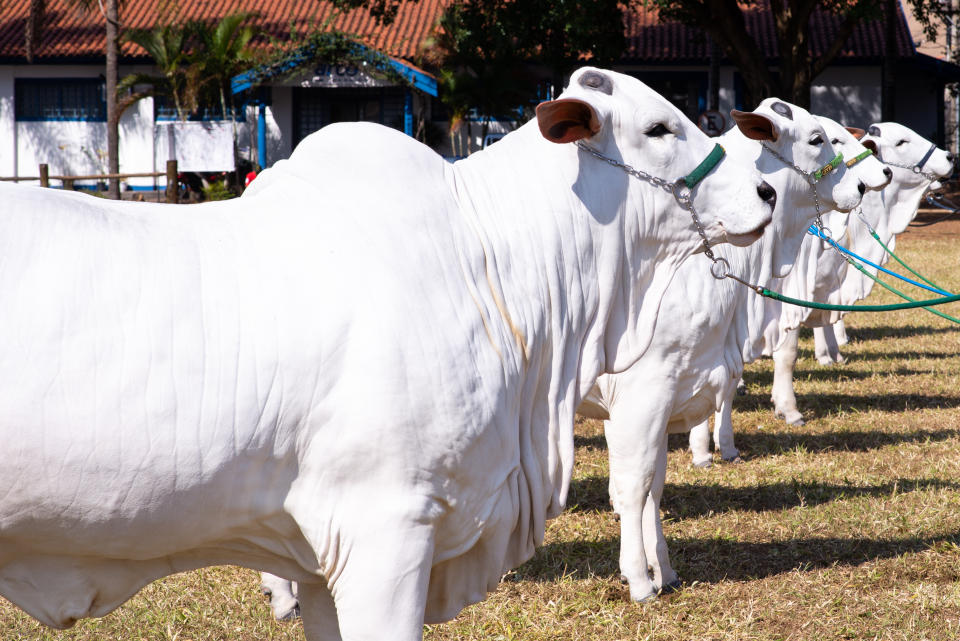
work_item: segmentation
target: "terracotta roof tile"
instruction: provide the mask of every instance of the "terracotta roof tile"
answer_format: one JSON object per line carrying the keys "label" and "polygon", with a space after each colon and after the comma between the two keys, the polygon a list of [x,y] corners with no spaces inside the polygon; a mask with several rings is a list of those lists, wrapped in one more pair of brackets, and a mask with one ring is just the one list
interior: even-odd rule
{"label": "terracotta roof tile", "polygon": [[[322,25],[333,13],[332,3],[323,1],[299,2],[288,0],[193,0],[182,4],[157,2],[153,0],[128,0],[121,4],[120,14],[121,24],[126,28],[149,28],[158,24],[196,20],[217,20],[227,15],[243,11],[255,12],[260,15],[260,23],[271,36],[281,40],[289,39],[291,24],[302,33],[311,25]],[[343,13],[332,21],[334,26],[350,34],[356,35],[360,41],[396,57],[413,60],[419,56],[423,41],[429,36],[443,10],[453,0],[420,0],[414,4],[406,4],[400,8],[396,21],[391,27],[379,27],[365,10],[356,10]],[[42,40],[36,51],[36,60],[63,58],[102,58],[105,38],[104,21],[95,4],[91,11],[72,8],[67,0],[48,0]],[[0,4],[0,59],[24,58],[24,27],[29,8],[29,0],[6,0]],[[145,53],[135,45],[127,43],[122,46],[121,55],[128,59],[146,58]]]}
{"label": "terracotta roof tile", "polygon": [[[704,63],[709,57],[708,39],[700,29],[673,22],[662,22],[654,6],[640,6],[625,19],[627,46],[622,62],[635,63]],[[862,23],[857,26],[838,56],[840,60],[877,59],[884,56],[884,29],[882,19]],[[743,9],[747,29],[767,58],[774,59],[779,57],[773,18],[768,2],[762,0],[755,5]],[[836,34],[842,21],[839,17],[818,8],[811,17],[809,30],[810,50],[814,57],[823,54]],[[908,57],[914,55],[914,46],[901,7],[897,29],[897,48],[900,56]]]}
{"label": "terracotta roof tile", "polygon": [[[158,24],[196,20],[215,20],[239,11],[255,11],[261,16],[260,23],[273,37],[282,40],[290,37],[290,24],[302,32],[310,26],[322,24],[333,12],[331,2],[284,0],[201,0],[158,2],[154,0],[126,0],[121,7],[121,23],[127,28],[148,28]],[[703,63],[709,56],[707,40],[699,29],[671,22],[661,22],[655,8],[635,3],[635,10],[625,18],[627,49],[623,58],[624,63]],[[332,22],[334,26],[357,37],[361,42],[399,58],[416,61],[423,45],[443,11],[453,0],[421,0],[402,6],[392,27],[379,27],[363,9],[343,13]],[[102,17],[96,7],[89,11],[72,7],[67,0],[48,0],[42,40],[36,51],[36,60],[69,59],[102,59],[105,36]],[[30,0],[4,0],[0,5],[0,59],[16,60],[24,57],[24,27]],[[859,24],[838,57],[842,60],[877,59],[884,55],[884,32],[881,20]],[[772,16],[766,2],[761,0],[757,6],[745,10],[746,26],[768,58],[775,59],[778,55]],[[840,23],[839,18],[819,9],[811,16],[810,43],[814,57],[824,51]],[[915,51],[902,11],[897,33],[897,44],[900,56],[911,56]],[[128,61],[148,58],[136,45],[125,43],[121,53]]]}

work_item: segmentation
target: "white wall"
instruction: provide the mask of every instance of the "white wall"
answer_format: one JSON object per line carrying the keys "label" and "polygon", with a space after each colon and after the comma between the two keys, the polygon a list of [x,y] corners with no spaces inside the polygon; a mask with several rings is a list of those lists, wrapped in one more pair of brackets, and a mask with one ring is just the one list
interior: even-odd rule
{"label": "white wall", "polygon": [[15,175],[16,165],[16,133],[14,115],[14,93],[12,68],[8,67],[0,67],[0,177],[9,177]]}
{"label": "white wall", "polygon": [[848,126],[864,127],[880,120],[881,94],[880,67],[845,66],[828,68],[814,80],[811,89],[811,111],[816,114],[826,116]]}

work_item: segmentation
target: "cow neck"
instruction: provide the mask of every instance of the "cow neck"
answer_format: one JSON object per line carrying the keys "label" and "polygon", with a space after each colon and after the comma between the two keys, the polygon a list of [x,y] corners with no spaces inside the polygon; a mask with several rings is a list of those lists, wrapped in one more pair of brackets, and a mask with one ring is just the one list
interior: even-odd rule
{"label": "cow neck", "polygon": [[904,231],[909,223],[914,217],[925,195],[934,181],[925,177],[920,182],[908,185],[905,181],[899,182],[900,188],[889,192],[885,189],[881,191],[887,216],[887,224],[886,237],[881,235],[881,239],[888,244],[892,241],[895,235]]}
{"label": "cow neck", "polygon": [[[570,421],[579,400],[588,393],[598,374],[625,368],[648,347],[659,301],[682,258],[693,253],[699,244],[696,233],[685,237],[678,231],[690,224],[679,215],[654,218],[653,212],[679,209],[670,194],[587,157],[573,145],[557,145],[544,140],[533,121],[492,146],[454,165],[457,191],[490,263],[499,262],[501,256],[522,256],[524,268],[499,271],[497,282],[503,286],[505,307],[517,316],[543,319],[520,328],[524,332],[538,332],[573,361],[554,364],[574,386],[557,394],[569,401]],[[580,180],[583,171],[603,177],[601,183]],[[661,239],[672,228],[677,241],[662,243]],[[528,280],[531,270],[537,272],[536,284]]]}

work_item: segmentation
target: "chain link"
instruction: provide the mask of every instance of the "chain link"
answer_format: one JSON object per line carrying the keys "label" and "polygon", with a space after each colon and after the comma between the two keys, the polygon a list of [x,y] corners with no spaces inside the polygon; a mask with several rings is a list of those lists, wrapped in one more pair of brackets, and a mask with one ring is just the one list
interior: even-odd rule
{"label": "chain link", "polygon": [[[821,230],[825,229],[822,219],[822,214],[820,204],[818,191],[816,185],[818,181],[811,172],[807,172],[780,154],[773,148],[761,142],[761,147],[801,175],[809,184],[813,192],[816,215],[816,224]],[[830,232],[827,228],[826,232],[830,236]]]}
{"label": "chain link", "polygon": [[704,249],[704,254],[715,263],[718,261],[712,250],[704,228],[692,202],[692,193],[682,177],[672,182],[635,168],[625,163],[618,161],[603,154],[581,141],[574,143],[584,151],[612,166],[619,168],[629,175],[652,184],[657,187],[669,192],[675,199],[681,208],[689,212],[691,216],[698,234],[701,238]]}

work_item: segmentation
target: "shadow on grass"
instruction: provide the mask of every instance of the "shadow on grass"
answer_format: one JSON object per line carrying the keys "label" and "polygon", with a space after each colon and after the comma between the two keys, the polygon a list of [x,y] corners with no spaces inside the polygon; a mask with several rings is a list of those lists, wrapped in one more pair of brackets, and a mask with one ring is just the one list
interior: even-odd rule
{"label": "shadow on grass", "polygon": [[[667,539],[672,563],[682,580],[704,583],[717,583],[729,580],[755,580],[798,570],[806,571],[843,565],[852,566],[924,551],[942,544],[960,545],[960,531],[937,536],[884,539],[850,538],[815,538],[774,542],[753,543],[724,539]],[[512,573],[506,580],[547,582],[570,576],[577,578],[597,577],[608,578],[618,576],[619,537],[590,541],[573,541],[550,544],[539,549],[535,557]]]}
{"label": "shadow on grass", "polygon": [[[797,367],[795,374],[795,381],[825,381],[839,383],[864,380],[873,378],[882,379],[890,377],[902,377],[927,375],[932,372],[902,367],[892,370],[880,372],[864,371],[841,365],[823,366],[817,364],[811,367]],[[761,386],[768,396],[773,380],[773,370],[756,372],[746,378],[748,386]]]}
{"label": "shadow on grass", "polygon": [[888,338],[906,338],[939,334],[948,334],[960,331],[960,327],[956,326],[944,327],[938,327],[910,325],[899,327],[884,326],[851,328],[847,328],[847,335],[851,342],[861,342],[871,340],[880,340]]}
{"label": "shadow on grass", "polygon": [[666,484],[661,507],[665,518],[678,519],[688,519],[732,511],[756,512],[767,511],[779,511],[804,506],[809,507],[849,499],[886,497],[919,491],[946,489],[956,491],[960,490],[960,483],[955,482],[925,479],[899,479],[890,482],[867,486],[830,484],[793,481],[738,488],[715,484]]}
{"label": "shadow on grass", "polygon": [[[932,409],[947,409],[960,407],[960,396],[927,395],[921,394],[889,394],[880,393],[867,395],[835,394],[797,394],[798,407],[804,415],[805,419],[818,418],[836,411],[849,411],[864,412],[871,411],[894,412],[927,408]],[[773,410],[768,391],[760,394],[748,394],[736,397],[733,404],[734,411],[756,411]]]}
{"label": "shadow on grass", "polygon": [[[920,479],[898,479],[891,482],[867,486],[831,484],[793,481],[746,487],[733,487],[717,484],[684,484],[666,483],[661,508],[664,517],[677,520],[696,518],[713,514],[735,511],[753,512],[776,511],[804,506],[813,506],[848,499],[863,497],[875,498],[920,491],[945,489],[960,491],[960,482]],[[595,476],[572,481],[566,509],[574,513],[610,511],[607,476]]]}
{"label": "shadow on grass", "polygon": [[[911,443],[939,442],[960,438],[960,429],[942,429],[938,430],[913,430],[906,432],[886,432],[870,430],[847,431],[831,431],[820,433],[800,433],[763,431],[735,432],[735,439],[737,446],[747,459],[754,457],[776,455],[799,449],[812,453],[833,452],[865,452],[889,446]],[[686,447],[685,439],[681,447]]]}

